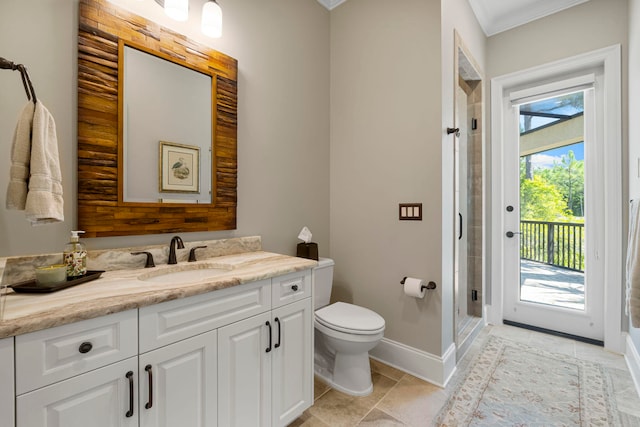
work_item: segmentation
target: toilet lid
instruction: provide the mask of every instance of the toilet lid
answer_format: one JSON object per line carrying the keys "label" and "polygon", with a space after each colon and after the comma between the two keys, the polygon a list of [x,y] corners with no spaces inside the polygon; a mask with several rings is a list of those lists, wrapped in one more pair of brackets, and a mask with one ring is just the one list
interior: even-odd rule
{"label": "toilet lid", "polygon": [[320,309],[315,312],[315,317],[317,321],[327,327],[335,330],[357,334],[374,334],[384,330],[385,324],[385,320],[379,315],[373,311],[359,306],[341,302],[340,301]]}

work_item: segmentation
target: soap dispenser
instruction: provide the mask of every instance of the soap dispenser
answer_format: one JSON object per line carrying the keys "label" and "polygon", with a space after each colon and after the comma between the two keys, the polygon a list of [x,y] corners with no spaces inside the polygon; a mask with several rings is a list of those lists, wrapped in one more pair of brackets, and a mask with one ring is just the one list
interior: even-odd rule
{"label": "soap dispenser", "polygon": [[77,278],[86,274],[87,270],[86,263],[87,252],[83,244],[79,242],[79,233],[84,233],[84,231],[71,231],[71,238],[69,243],[64,247],[63,258],[67,268],[67,278]]}

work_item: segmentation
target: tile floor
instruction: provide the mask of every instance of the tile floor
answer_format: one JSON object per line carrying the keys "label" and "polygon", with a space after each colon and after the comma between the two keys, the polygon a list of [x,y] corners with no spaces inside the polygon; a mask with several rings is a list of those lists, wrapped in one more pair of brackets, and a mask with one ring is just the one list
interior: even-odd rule
{"label": "tile floor", "polygon": [[[303,415],[292,423],[289,427],[333,427],[370,426],[393,427],[397,426],[420,427],[432,425],[433,420],[446,401],[452,390],[455,378],[443,389],[376,361],[372,360],[372,378],[375,389],[371,395],[364,397],[352,397],[332,389],[317,378],[314,389],[315,403]],[[598,362],[621,371],[612,379],[619,408],[627,426],[640,425],[640,402],[623,356],[608,352],[599,347],[567,339],[539,333],[509,326],[489,326],[483,329],[463,360],[459,363],[457,372],[463,372],[466,365],[479,350],[487,335],[491,334],[531,345],[539,346],[547,350],[571,355],[583,359]]]}

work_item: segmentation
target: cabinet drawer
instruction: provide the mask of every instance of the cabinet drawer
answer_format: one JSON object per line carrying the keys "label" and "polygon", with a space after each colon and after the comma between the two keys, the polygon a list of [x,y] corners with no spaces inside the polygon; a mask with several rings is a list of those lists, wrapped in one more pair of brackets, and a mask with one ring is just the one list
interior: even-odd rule
{"label": "cabinet drawer", "polygon": [[208,293],[141,308],[139,312],[140,340],[140,354],[213,329],[267,311],[271,309],[271,281],[267,279],[260,281],[241,285]]}
{"label": "cabinet drawer", "polygon": [[15,344],[16,362],[16,391],[18,395],[35,389],[124,359],[137,354],[137,310],[127,311],[17,336]]}
{"label": "cabinet drawer", "polygon": [[311,274],[311,270],[304,270],[273,278],[272,281],[272,304],[274,308],[300,300],[311,296],[312,292]]}

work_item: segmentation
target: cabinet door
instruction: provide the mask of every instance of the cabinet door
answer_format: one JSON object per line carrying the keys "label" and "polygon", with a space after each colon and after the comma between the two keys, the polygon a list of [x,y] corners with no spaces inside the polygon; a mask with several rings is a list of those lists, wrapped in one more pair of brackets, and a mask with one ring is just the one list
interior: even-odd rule
{"label": "cabinet door", "polygon": [[273,350],[272,361],[272,426],[285,426],[294,420],[313,404],[313,315],[311,303],[311,297],[273,310],[275,345],[281,344]]}
{"label": "cabinet door", "polygon": [[16,400],[17,427],[134,427],[138,425],[137,389],[137,356],[123,361],[53,384],[19,396]]}
{"label": "cabinet door", "polygon": [[273,339],[270,344],[270,328],[273,333],[273,324],[270,311],[218,329],[218,421],[220,426],[254,427],[270,425],[271,411],[270,389],[271,385],[271,355],[273,351]]}
{"label": "cabinet door", "polygon": [[140,389],[140,425],[146,427],[174,426],[197,427],[215,427],[217,423],[217,331],[214,330],[141,355],[139,361]]}
{"label": "cabinet door", "polygon": [[0,426],[15,426],[14,409],[15,394],[14,383],[14,340],[12,336],[11,338],[5,338],[0,340]]}

